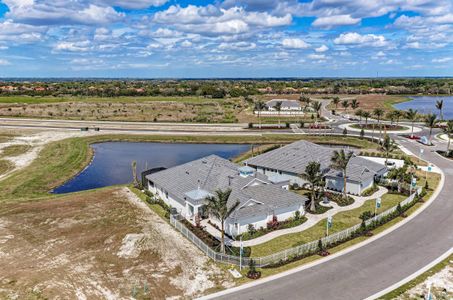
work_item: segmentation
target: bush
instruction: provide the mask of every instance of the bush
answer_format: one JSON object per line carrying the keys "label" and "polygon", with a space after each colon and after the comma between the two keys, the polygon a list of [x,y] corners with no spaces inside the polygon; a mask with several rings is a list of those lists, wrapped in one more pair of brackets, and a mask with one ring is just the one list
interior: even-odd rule
{"label": "bush", "polygon": [[370,211],[366,211],[362,213],[359,217],[362,221],[365,221],[372,218],[373,217],[373,213]]}
{"label": "bush", "polygon": [[347,135],[348,133],[347,128],[344,128],[343,133],[343,135]]}
{"label": "bush", "polygon": [[341,194],[326,192],[325,195],[329,200],[334,202],[338,204],[340,206],[346,206],[350,205],[354,203],[354,199],[348,195],[345,199],[342,194]]}
{"label": "bush", "polygon": [[261,272],[256,270],[255,261],[252,259],[250,259],[249,262],[249,271],[248,271],[246,276],[251,279],[257,279],[261,277]]}
{"label": "bush", "polygon": [[369,196],[373,195],[373,194],[379,190],[378,186],[375,184],[373,184],[373,186],[369,188],[362,192],[362,196],[366,197]]}

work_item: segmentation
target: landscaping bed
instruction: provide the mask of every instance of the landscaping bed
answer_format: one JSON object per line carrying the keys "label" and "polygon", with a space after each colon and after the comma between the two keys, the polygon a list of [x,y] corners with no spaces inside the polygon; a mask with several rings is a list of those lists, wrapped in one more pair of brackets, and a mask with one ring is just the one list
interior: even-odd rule
{"label": "landscaping bed", "polygon": [[343,194],[328,192],[326,192],[325,195],[329,200],[334,202],[338,204],[340,206],[346,206],[350,205],[354,203],[354,199],[352,197],[348,196],[345,198],[344,199]]}
{"label": "landscaping bed", "polygon": [[[374,124],[374,130],[379,130],[380,127],[381,129],[381,130],[392,131],[402,131],[407,130],[410,128],[406,126],[397,125],[393,124],[382,124],[381,122],[380,126],[378,124]],[[356,129],[373,130],[373,124],[353,124],[349,127]]]}
{"label": "landscaping bed", "polygon": [[299,226],[307,221],[307,218],[304,216],[297,216],[299,217],[294,217],[284,221],[272,221],[267,224],[267,228],[263,228],[256,229],[251,226],[248,231],[236,237],[236,240],[239,240],[242,236],[242,240],[249,240],[257,238],[273,231]]}

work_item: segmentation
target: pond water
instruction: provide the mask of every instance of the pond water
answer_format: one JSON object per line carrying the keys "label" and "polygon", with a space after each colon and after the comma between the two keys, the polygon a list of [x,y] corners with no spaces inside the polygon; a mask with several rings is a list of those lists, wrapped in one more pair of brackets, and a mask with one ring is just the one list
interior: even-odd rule
{"label": "pond water", "polygon": [[237,144],[192,144],[170,143],[156,143],[108,142],[91,145],[95,154],[93,160],[89,166],[79,174],[52,192],[59,194],[79,191],[119,184],[124,184],[132,182],[132,169],[131,164],[133,160],[137,161],[137,173],[140,180],[140,174],[142,170],[159,167],[164,167],[168,168],[213,154],[228,159],[232,158],[248,150],[251,145]]}
{"label": "pond water", "polygon": [[407,110],[410,108],[418,110],[419,113],[427,114],[432,113],[439,115],[439,111],[436,108],[436,101],[440,100],[444,100],[443,107],[443,111],[444,119],[448,120],[453,118],[453,96],[414,96],[409,98],[413,100],[394,105],[395,108],[402,110]]}

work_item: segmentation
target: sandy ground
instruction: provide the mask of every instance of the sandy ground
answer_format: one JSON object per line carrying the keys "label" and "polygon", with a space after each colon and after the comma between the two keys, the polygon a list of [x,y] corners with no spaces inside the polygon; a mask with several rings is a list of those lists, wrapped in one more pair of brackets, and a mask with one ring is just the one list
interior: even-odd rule
{"label": "sandy ground", "polygon": [[13,163],[15,168],[6,173],[0,175],[0,180],[6,177],[13,172],[17,170],[26,167],[36,158],[43,147],[48,143],[68,138],[82,136],[86,136],[94,133],[81,132],[77,131],[43,131],[41,132],[35,132],[17,136],[10,140],[0,144],[0,154],[3,148],[13,145],[29,145],[30,149],[25,153],[17,156],[5,157],[4,159],[8,160]]}
{"label": "sandy ground", "polygon": [[428,277],[425,281],[421,283],[409,290],[396,299],[424,299],[428,292],[430,285],[433,299],[442,299],[449,300],[453,299],[453,261],[450,261],[449,265],[437,273],[432,276]]}
{"label": "sandy ground", "polygon": [[216,266],[195,247],[152,211],[131,192],[125,188],[111,189],[66,196],[62,198],[37,202],[3,205],[0,210],[0,299],[27,299],[40,297],[54,299],[131,299],[133,295],[140,299],[170,299],[192,298],[212,288],[233,286],[228,274]]}

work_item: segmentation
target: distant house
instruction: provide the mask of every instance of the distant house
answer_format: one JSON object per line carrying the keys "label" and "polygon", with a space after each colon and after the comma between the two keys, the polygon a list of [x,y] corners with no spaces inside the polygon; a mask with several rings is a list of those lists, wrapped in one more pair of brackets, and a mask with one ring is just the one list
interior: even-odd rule
{"label": "distant house", "polygon": [[267,110],[272,111],[276,111],[275,107],[279,101],[280,103],[281,101],[281,111],[301,111],[302,107],[299,101],[295,100],[281,99],[273,99],[265,103]]}
{"label": "distant house", "polygon": [[[291,184],[296,184],[303,187],[307,183],[301,176],[305,171],[306,166],[312,161],[319,162],[326,182],[326,188],[337,191],[343,191],[344,183],[341,172],[331,168],[331,158],[335,149],[333,148],[322,146],[306,141],[299,141],[246,160],[245,164],[253,168],[259,173],[266,175],[271,182],[277,183],[287,181]],[[359,195],[365,190],[373,185],[374,181],[385,175],[389,170],[382,164],[359,157],[352,157],[347,168],[347,179],[346,192],[355,195]]]}
{"label": "distant house", "polygon": [[[175,209],[188,220],[194,223],[197,217],[210,218],[205,210],[206,197],[214,194],[217,189],[225,190],[231,189],[231,194],[227,204],[232,207],[236,202],[240,202],[230,218],[225,221],[225,232],[233,236],[246,232],[250,224],[256,228],[265,227],[275,215],[279,221],[285,220],[293,216],[296,211],[304,213],[304,208],[307,198],[286,190],[288,186],[288,181],[273,183],[264,174],[258,173],[251,167],[237,165],[216,155],[212,155],[155,173],[146,176],[149,190]],[[211,219],[213,223],[219,222],[215,219]]]}

